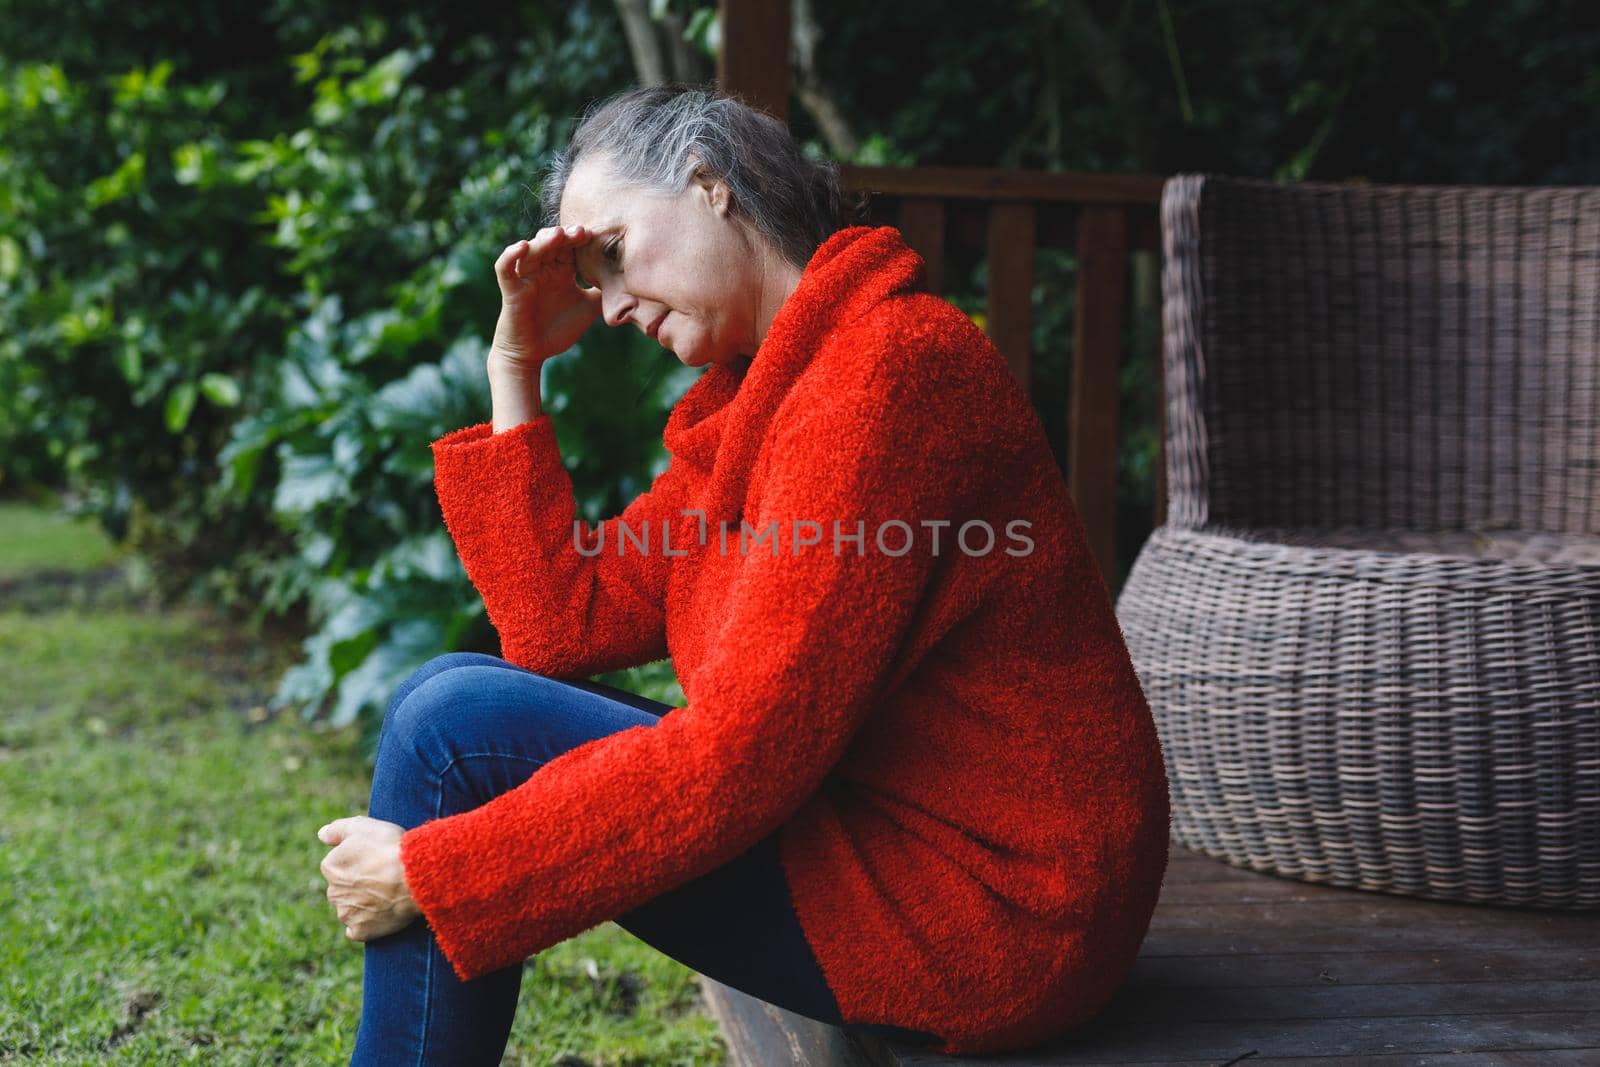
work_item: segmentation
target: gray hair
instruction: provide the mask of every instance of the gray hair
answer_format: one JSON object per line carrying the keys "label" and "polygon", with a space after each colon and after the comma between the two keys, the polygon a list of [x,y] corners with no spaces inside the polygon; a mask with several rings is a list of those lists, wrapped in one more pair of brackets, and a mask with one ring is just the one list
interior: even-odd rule
{"label": "gray hair", "polygon": [[633,88],[593,103],[582,113],[566,150],[554,156],[542,188],[541,205],[548,226],[558,224],[561,197],[577,161],[592,155],[604,158],[611,172],[624,183],[666,196],[679,195],[699,174],[721,179],[730,187],[732,212],[767,240],[786,260],[802,270],[826,238],[862,215],[862,199],[846,197],[840,190],[837,167],[831,161],[811,161],[784,123],[732,96],[697,87],[677,84]]}

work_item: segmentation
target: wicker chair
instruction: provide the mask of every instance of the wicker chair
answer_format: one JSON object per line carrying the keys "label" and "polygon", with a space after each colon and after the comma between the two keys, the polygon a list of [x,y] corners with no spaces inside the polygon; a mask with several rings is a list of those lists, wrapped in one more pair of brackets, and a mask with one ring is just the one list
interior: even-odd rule
{"label": "wicker chair", "polygon": [[1119,618],[1158,725],[1168,767],[1176,841],[1239,866],[1313,882],[1450,900],[1566,908],[1600,905],[1600,189],[1296,185],[1184,175],[1168,182],[1162,201],[1169,518],[1143,546],[1117,599]]}

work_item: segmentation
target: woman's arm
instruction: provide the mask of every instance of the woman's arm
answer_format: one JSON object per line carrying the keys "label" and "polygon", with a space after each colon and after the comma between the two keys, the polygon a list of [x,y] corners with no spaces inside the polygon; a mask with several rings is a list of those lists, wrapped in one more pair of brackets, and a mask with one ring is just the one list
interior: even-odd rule
{"label": "woman's arm", "polygon": [[523,364],[502,355],[492,348],[487,361],[487,374],[491,392],[492,428],[497,434],[543,415],[540,399],[540,366],[528,368]]}
{"label": "woman's arm", "polygon": [[514,242],[502,251],[494,266],[502,303],[487,364],[494,409],[492,424],[497,433],[539,416],[539,377],[543,361],[571,348],[601,313],[600,290],[577,285],[575,249],[589,243],[593,237],[582,225],[568,228],[544,227],[531,238]]}
{"label": "woman's arm", "polygon": [[[622,513],[596,529],[584,523],[575,537],[573,490],[538,395],[543,361],[571,347],[600,313],[600,291],[577,286],[574,250],[593,239],[582,226],[541,228],[532,238],[507,245],[494,265],[503,303],[486,367],[492,398],[492,422],[465,428],[433,442],[436,490],[447,526],[465,567],[502,639],[502,656],[514,663],[549,675],[587,675],[666,657],[663,604],[668,558],[636,550],[631,556],[615,554],[621,524],[635,531],[648,521],[654,529],[677,509],[679,473],[670,469]],[[575,545],[594,546],[601,540],[610,553],[580,553]]]}
{"label": "woman's arm", "polygon": [[[682,499],[680,471],[670,467],[620,514],[596,526],[582,523],[579,552],[574,539],[575,500],[549,415],[542,413],[496,434],[487,422],[458,430],[433,442],[436,494],[459,555],[502,641],[502,656],[516,665],[554,676],[588,675],[665,658],[665,585],[671,559],[660,552],[659,533],[663,519],[680,528],[689,520],[676,516]],[[620,555],[621,523],[637,534],[649,522],[648,552],[629,541]]]}
{"label": "woman's arm", "polygon": [[[727,862],[787,820],[819,788],[881,696],[932,574],[941,561],[930,552],[921,520],[958,520],[983,469],[971,422],[958,416],[982,401],[971,391],[952,392],[952,375],[925,375],[902,359],[874,363],[862,345],[851,352],[850,372],[818,385],[775,432],[773,457],[755,527],[783,526],[781,552],[755,549],[740,562],[716,646],[686,683],[691,702],[654,725],[630,728],[568,751],[540,768],[524,784],[477,809],[409,829],[400,846],[408,883],[447,957],[463,980],[512,964]],[[896,556],[879,550],[874,533],[891,519],[908,523],[920,536],[912,549]],[[821,522],[826,540],[793,553],[788,524],[797,519]],[[832,550],[833,520],[849,533],[865,528],[864,554]],[[892,526],[885,539],[892,551],[901,543]]]}

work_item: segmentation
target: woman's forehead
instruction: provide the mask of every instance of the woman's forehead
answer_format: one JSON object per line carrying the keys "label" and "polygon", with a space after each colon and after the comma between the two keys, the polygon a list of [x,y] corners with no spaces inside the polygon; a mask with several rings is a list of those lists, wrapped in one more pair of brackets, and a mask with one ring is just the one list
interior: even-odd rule
{"label": "woman's forehead", "polygon": [[604,162],[585,159],[574,168],[563,190],[559,210],[559,225],[582,225],[597,235],[619,229],[644,217],[673,216],[681,210],[685,199],[684,194],[664,195],[637,184],[618,179]]}
{"label": "woman's forehead", "polygon": [[559,211],[561,225],[582,225],[596,232],[617,225],[631,198],[631,192],[616,181],[609,168],[599,161],[584,160],[573,169],[563,190]]}

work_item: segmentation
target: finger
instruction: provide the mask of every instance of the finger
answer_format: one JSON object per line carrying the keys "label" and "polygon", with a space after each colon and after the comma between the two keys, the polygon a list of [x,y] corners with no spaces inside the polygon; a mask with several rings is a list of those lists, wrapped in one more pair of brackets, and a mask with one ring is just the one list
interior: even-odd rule
{"label": "finger", "polygon": [[503,265],[520,252],[528,242],[528,238],[521,238],[510,243],[503,248],[496,261],[496,267]]}
{"label": "finger", "polygon": [[359,816],[353,816],[333,820],[318,830],[317,837],[326,844],[335,845],[345,839],[353,829],[358,820],[365,817]]}
{"label": "finger", "polygon": [[516,258],[512,264],[514,275],[527,276],[540,265],[557,241],[556,232],[551,228],[540,229],[529,241],[526,248],[521,256]]}
{"label": "finger", "polygon": [[576,268],[573,249],[593,240],[594,235],[582,227],[575,226],[568,229],[557,227],[546,227],[538,231],[533,237],[507,246],[496,263],[496,275],[504,287],[518,287],[520,283],[526,283],[542,268],[551,263],[559,263],[575,272]]}
{"label": "finger", "polygon": [[579,226],[575,225],[571,227],[550,226],[541,229],[528,241],[528,247],[519,259],[522,266],[539,261],[550,255],[569,253],[571,248],[588,242],[593,236]]}
{"label": "finger", "polygon": [[525,239],[514,242],[505,247],[495,263],[495,269],[497,274],[505,275],[513,269],[516,260],[526,251],[529,242]]}
{"label": "finger", "polygon": [[556,236],[528,242],[528,250],[516,263],[514,277],[520,282],[528,282],[552,264],[563,266],[576,276],[578,269],[568,238]]}

